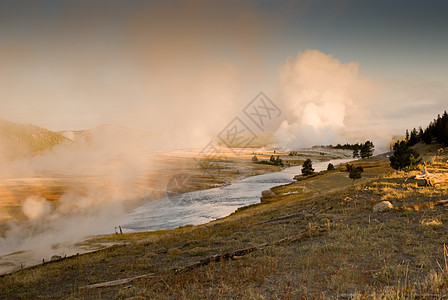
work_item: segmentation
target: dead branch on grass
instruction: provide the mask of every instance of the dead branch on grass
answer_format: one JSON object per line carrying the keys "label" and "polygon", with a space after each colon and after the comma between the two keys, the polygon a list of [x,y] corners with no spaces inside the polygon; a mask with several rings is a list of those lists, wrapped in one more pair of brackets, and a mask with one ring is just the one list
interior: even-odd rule
{"label": "dead branch on grass", "polygon": [[291,222],[290,218],[291,219],[298,217],[303,217],[308,219],[327,211],[333,208],[332,206],[326,208],[318,211],[316,211],[316,206],[314,205],[309,211],[305,211],[305,210],[301,212],[290,214],[285,215],[265,221],[255,223],[255,225],[270,224],[287,223]]}
{"label": "dead branch on grass", "polygon": [[416,204],[406,206],[398,207],[393,208],[396,210],[418,210],[422,208],[432,208],[439,205],[443,205],[448,204],[448,200],[438,200],[440,201],[435,201],[427,202]]}
{"label": "dead branch on grass", "polygon": [[419,174],[409,177],[408,177],[404,180],[406,181],[410,179],[422,179],[425,181],[425,185],[433,187],[438,186],[445,184],[448,184],[448,174],[444,173],[431,173],[427,171],[426,166]]}
{"label": "dead branch on grass", "polygon": [[131,282],[137,279],[152,277],[156,277],[155,273],[151,273],[149,274],[141,275],[129,278],[122,279],[110,281],[94,284],[87,285],[85,286],[79,287],[79,289],[90,289],[107,287],[111,287],[126,284]]}
{"label": "dead branch on grass", "polygon": [[225,260],[234,260],[239,259],[243,256],[256,251],[261,250],[269,246],[275,246],[288,243],[300,241],[309,237],[313,231],[321,232],[326,231],[326,228],[316,226],[303,230],[296,234],[270,243],[266,242],[258,245],[238,250],[232,252],[228,252],[221,255],[215,255],[202,260],[180,269],[174,269],[175,273],[184,273],[192,270],[199,267],[208,265],[213,262],[219,262]]}
{"label": "dead branch on grass", "polygon": [[[205,266],[213,262],[218,262],[226,260],[236,260],[240,259],[244,256],[255,251],[261,250],[269,246],[275,246],[300,241],[310,237],[313,232],[323,232],[328,229],[318,226],[305,229],[296,234],[270,243],[266,242],[258,245],[237,250],[232,252],[228,252],[221,255],[215,255],[199,261],[183,268],[172,270],[177,274],[187,272],[202,266]],[[123,279],[110,281],[78,287],[81,289],[88,289],[110,287],[121,285],[129,283],[137,279],[155,277],[161,276],[153,273]]]}

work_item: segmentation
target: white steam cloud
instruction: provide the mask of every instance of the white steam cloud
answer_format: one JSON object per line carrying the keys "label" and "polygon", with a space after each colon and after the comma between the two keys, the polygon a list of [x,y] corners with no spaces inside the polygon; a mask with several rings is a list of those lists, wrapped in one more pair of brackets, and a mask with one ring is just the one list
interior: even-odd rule
{"label": "white steam cloud", "polygon": [[47,200],[41,197],[35,196],[29,196],[22,204],[22,210],[23,212],[29,220],[36,220],[44,218],[48,216],[51,212],[51,207],[50,203],[47,202]]}
{"label": "white steam cloud", "polygon": [[143,200],[154,197],[155,189],[161,189],[166,185],[161,178],[156,183],[153,177],[157,169],[154,165],[155,155],[151,147],[151,138],[147,133],[116,126],[101,126],[81,134],[72,141],[68,141],[49,151],[36,156],[10,161],[4,161],[0,173],[0,189],[2,200],[18,204],[20,209],[10,217],[0,209],[0,222],[9,219],[7,230],[0,235],[0,255],[21,250],[33,249],[33,257],[41,259],[57,252],[52,245],[67,242],[76,242],[87,236],[104,232],[113,232],[113,228],[119,225],[124,214]]}
{"label": "white steam cloud", "polygon": [[285,64],[280,67],[278,77],[278,97],[285,107],[285,119],[275,134],[279,146],[287,148],[294,148],[309,147],[315,145],[337,143],[366,138],[374,139],[379,137],[376,132],[373,137],[362,134],[360,129],[366,125],[366,118],[368,112],[365,106],[372,97],[372,88],[370,83],[358,74],[358,62],[342,63],[338,60],[317,50],[308,50],[298,54],[294,59],[289,58]]}

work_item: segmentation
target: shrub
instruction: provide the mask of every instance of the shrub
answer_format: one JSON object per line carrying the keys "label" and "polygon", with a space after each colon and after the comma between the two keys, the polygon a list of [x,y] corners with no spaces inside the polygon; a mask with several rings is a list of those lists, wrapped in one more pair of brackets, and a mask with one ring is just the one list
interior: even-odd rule
{"label": "shrub", "polygon": [[353,179],[354,182],[356,179],[360,179],[362,176],[362,172],[359,167],[357,168],[352,168],[351,172],[350,170],[349,178]]}

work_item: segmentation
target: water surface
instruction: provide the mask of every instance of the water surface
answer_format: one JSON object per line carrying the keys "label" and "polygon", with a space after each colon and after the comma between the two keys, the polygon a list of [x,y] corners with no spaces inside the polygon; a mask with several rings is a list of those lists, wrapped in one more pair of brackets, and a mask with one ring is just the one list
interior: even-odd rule
{"label": "water surface", "polygon": [[[229,185],[210,189],[190,192],[174,196],[166,197],[146,203],[145,205],[139,207],[126,216],[122,227],[125,232],[135,232],[165,229],[171,229],[187,225],[196,225],[201,224],[227,216],[240,207],[249,205],[259,203],[262,191],[267,190],[275,186],[292,182],[294,176],[301,173],[301,166],[296,166],[277,172],[254,176],[233,182]],[[353,160],[351,159],[339,159],[323,162],[313,162],[313,167],[316,172],[325,170],[330,162],[335,165]]]}

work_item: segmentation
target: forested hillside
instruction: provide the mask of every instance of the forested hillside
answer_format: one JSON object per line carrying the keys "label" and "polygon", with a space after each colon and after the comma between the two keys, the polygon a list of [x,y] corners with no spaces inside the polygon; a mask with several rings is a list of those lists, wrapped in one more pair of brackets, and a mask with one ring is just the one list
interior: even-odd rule
{"label": "forested hillside", "polygon": [[448,113],[445,111],[442,116],[438,115],[439,116],[435,119],[424,129],[420,126],[418,130],[415,127],[409,134],[409,131],[406,132],[406,137],[409,146],[413,146],[419,142],[423,142],[427,144],[436,143],[443,144],[444,146],[448,146]]}

